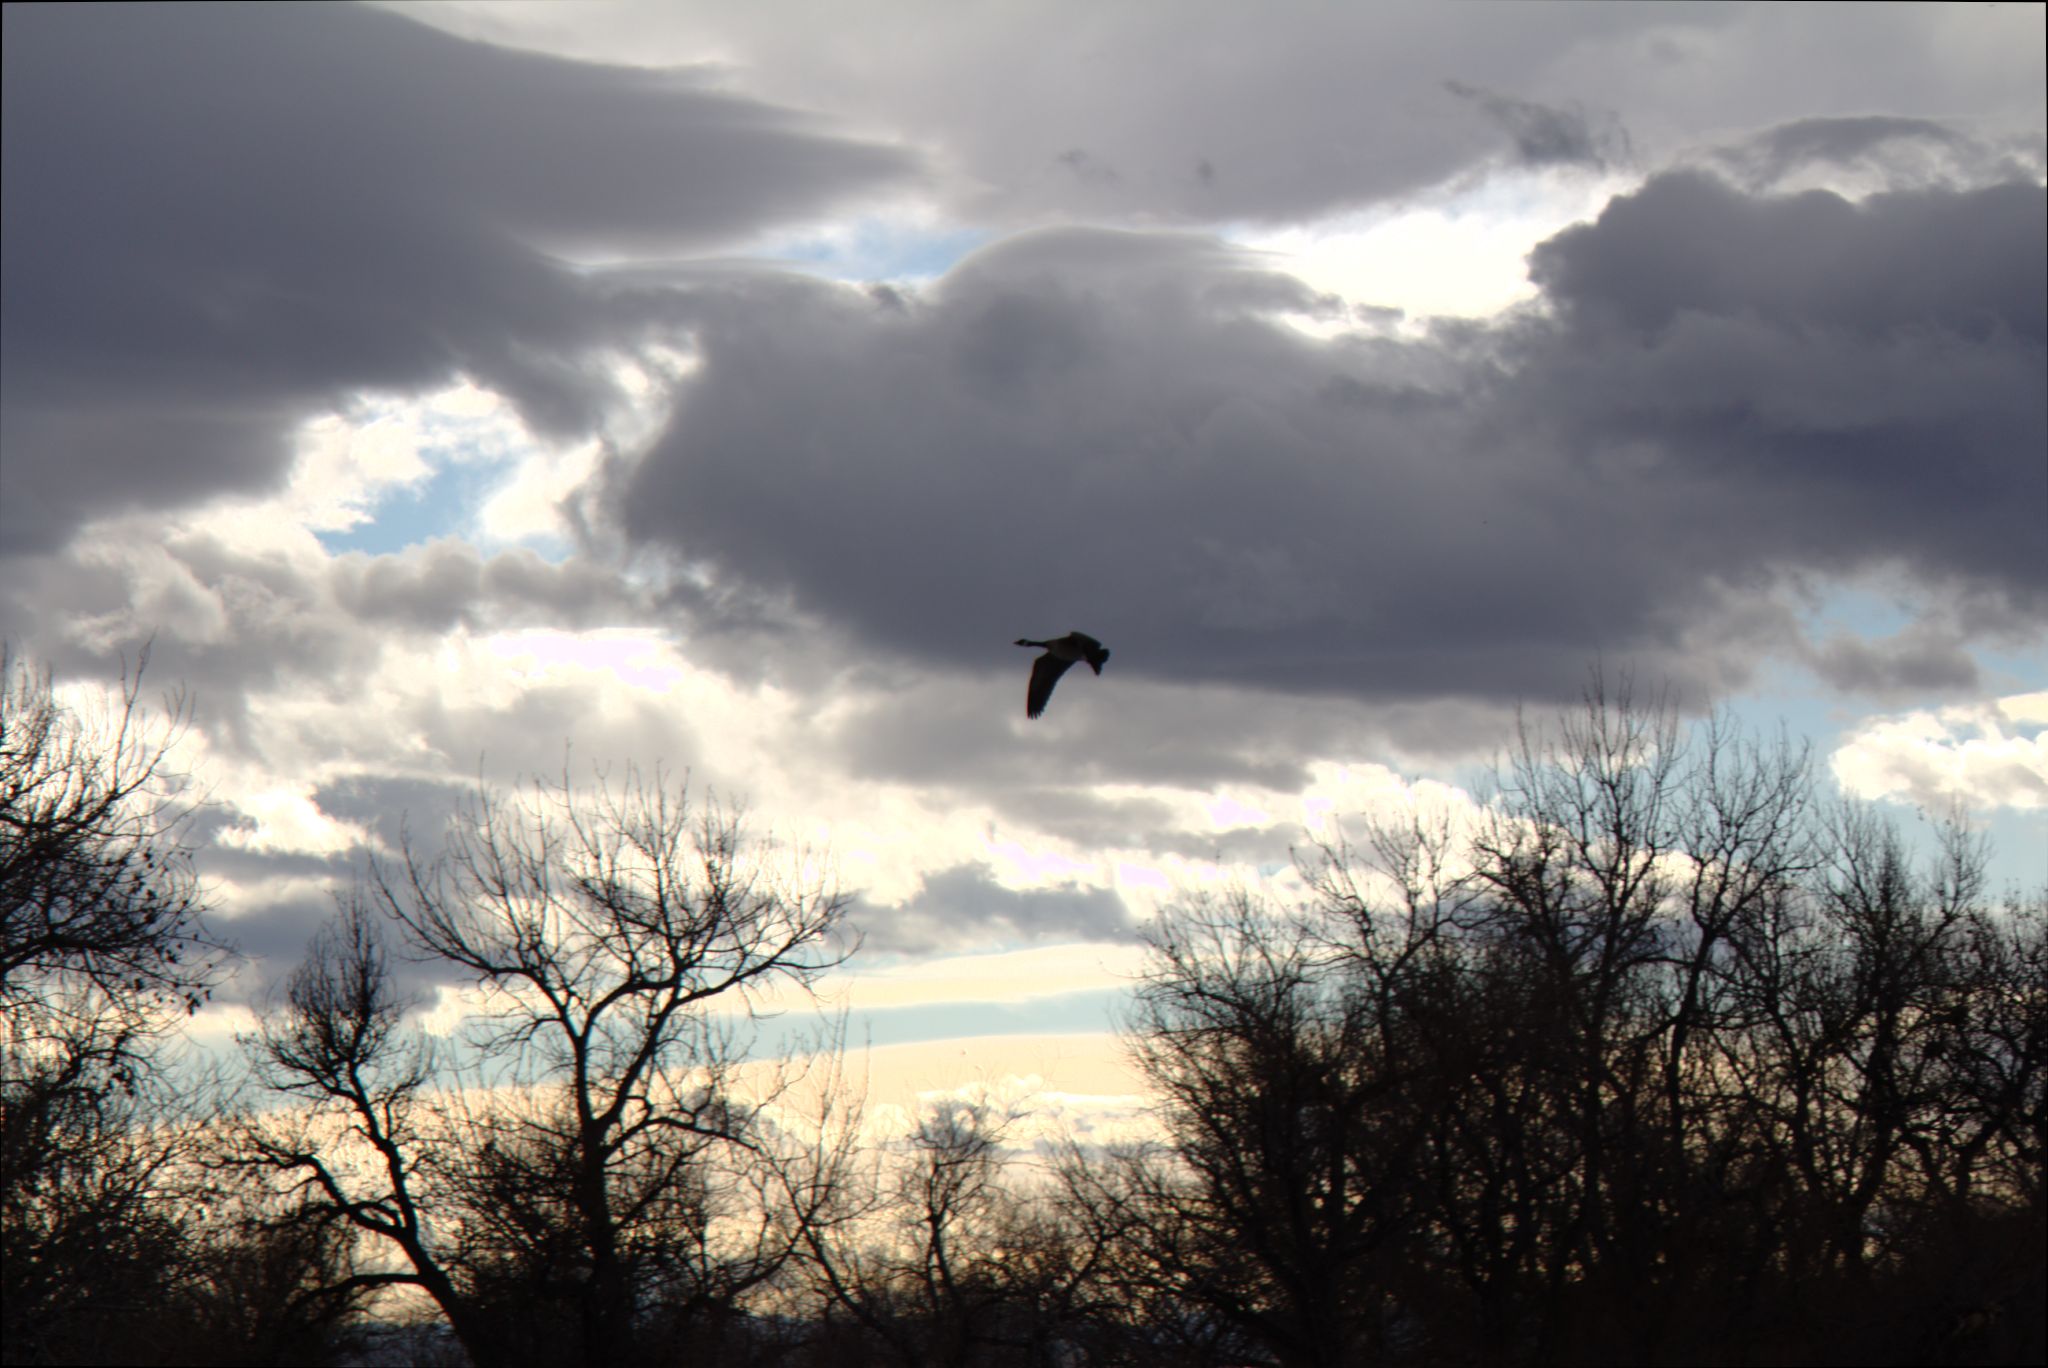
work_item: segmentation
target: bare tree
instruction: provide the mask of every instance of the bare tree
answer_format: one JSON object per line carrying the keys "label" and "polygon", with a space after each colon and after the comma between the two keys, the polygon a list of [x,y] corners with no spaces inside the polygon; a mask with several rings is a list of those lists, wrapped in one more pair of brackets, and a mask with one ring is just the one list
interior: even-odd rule
{"label": "bare tree", "polygon": [[103,724],[91,722],[56,702],[49,675],[10,655],[0,656],[0,997],[12,1006],[31,996],[93,1015],[131,1004],[171,999],[192,1010],[207,997],[220,969],[220,953],[204,932],[190,854],[180,835],[192,804],[167,760],[187,716],[182,695],[174,696],[162,723],[154,722],[139,698],[148,656],[146,648],[133,675],[123,677],[120,704]]}
{"label": "bare tree", "polygon": [[163,1193],[180,1147],[149,1129],[148,1122],[159,1112],[152,1079],[114,1087],[88,1063],[74,1057],[29,1079],[10,1076],[0,1131],[0,1219],[4,1219],[4,1259],[0,1259],[0,1347],[9,1363],[118,1361],[136,1340],[136,1324],[148,1310],[173,1299],[184,1233]]}
{"label": "bare tree", "polygon": [[2048,1210],[2048,1194],[2041,1185],[2048,1168],[2048,897],[2024,901],[2014,894],[1996,914],[1973,919],[1955,980],[1956,994],[1946,1007],[1952,1031],[1931,1063],[1930,1092],[1941,1100],[1936,1130],[1947,1143],[1937,1146],[1917,1138],[1912,1148],[1929,1188],[1964,1203],[1986,1194],[2034,1210]]}
{"label": "bare tree", "polygon": [[492,1328],[454,1280],[423,1206],[421,1166],[431,1139],[422,1094],[433,1072],[431,1044],[402,1024],[410,1004],[396,993],[375,916],[360,899],[345,902],[336,920],[318,936],[286,985],[283,1003],[266,1014],[257,1033],[245,1042],[258,1080],[287,1102],[282,1110],[243,1117],[230,1149],[230,1164],[276,1175],[291,1197],[298,1224],[316,1229],[339,1226],[385,1241],[404,1261],[404,1269],[350,1269],[345,1278],[319,1289],[319,1295],[338,1302],[383,1286],[416,1286],[436,1303],[479,1365],[497,1362]]}
{"label": "bare tree", "polygon": [[[1021,1186],[1005,1143],[1019,1117],[983,1101],[955,1098],[928,1104],[908,1132],[835,1172],[830,1203],[805,1203],[804,1253],[822,1311],[821,1349],[834,1360],[878,1359],[908,1368],[1031,1368],[1068,1362],[1090,1335],[1096,1275],[1108,1241],[1097,1221],[1070,1222],[1051,1185],[1033,1192]],[[840,1330],[833,1323],[842,1314],[852,1323]]]}
{"label": "bare tree", "polygon": [[167,758],[186,715],[179,697],[157,721],[139,701],[143,664],[123,680],[119,704],[102,720],[84,716],[56,701],[49,676],[9,654],[0,655],[0,1224],[4,1224],[4,1306],[0,1326],[9,1362],[92,1357],[135,1346],[137,1317],[172,1298],[184,1233],[169,1174],[187,1147],[171,1125],[191,1118],[159,1076],[161,1038],[178,1007],[193,1011],[220,978],[224,955],[207,936],[182,825],[191,808]]}
{"label": "bare tree", "polygon": [[121,1086],[87,1076],[81,1085],[10,1095],[4,1118],[5,1257],[0,1262],[0,1355],[9,1363],[325,1363],[335,1358],[360,1302],[350,1282],[353,1240],[337,1227],[280,1217],[259,1187],[222,1181],[212,1162],[214,1101],[188,1070],[144,1072]]}
{"label": "bare tree", "polygon": [[1687,730],[1665,699],[1644,702],[1596,678],[1580,709],[1549,730],[1524,729],[1492,802],[1464,835],[1428,813],[1368,826],[1358,845],[1334,835],[1299,861],[1313,898],[1292,912],[1240,897],[1187,899],[1162,916],[1133,1016],[1135,1056],[1161,1096],[1168,1145],[1073,1168],[1069,1187],[1115,1236],[1107,1263],[1131,1323],[1191,1361],[1683,1361],[1771,1353],[1790,1360],[1897,1350],[1948,1360],[2039,1343],[2027,1314],[2042,1300],[2043,914],[2034,904],[1984,905],[1982,845],[1952,825],[1924,865],[1871,809],[1818,804],[1804,751],[1751,741],[1720,718]]}
{"label": "bare tree", "polygon": [[[293,982],[288,1006],[253,1044],[271,1086],[341,1110],[379,1158],[369,1190],[352,1189],[327,1145],[258,1139],[255,1153],[306,1182],[310,1197],[399,1248],[411,1270],[394,1278],[426,1287],[478,1363],[504,1362],[556,1337],[560,1362],[627,1363],[648,1335],[654,1307],[697,1306],[707,1318],[722,1315],[779,1269],[795,1238],[791,1224],[746,1203],[763,1102],[736,1086],[739,1028],[780,984],[803,990],[844,956],[834,939],[845,903],[817,880],[781,879],[751,855],[738,819],[715,809],[693,814],[680,788],[630,772],[623,786],[580,795],[565,782],[537,785],[517,801],[482,794],[457,816],[441,858],[428,861],[409,846],[399,867],[375,869],[368,899],[402,929],[415,955],[469,982],[478,994],[475,1029],[455,1047],[472,1061],[452,1072],[397,1036],[400,1014],[382,957],[366,948],[316,954]],[[428,1080],[458,1081],[473,1095],[440,1113],[428,1135],[420,1095]],[[343,945],[362,944],[361,930],[344,930]],[[528,1334],[516,1353],[502,1335]],[[344,927],[365,925],[358,907]]]}
{"label": "bare tree", "polygon": [[1152,1210],[1128,1229],[1144,1248],[1134,1266],[1159,1282],[1153,1289],[1226,1333],[1221,1343],[1284,1365],[1332,1365],[1383,1352],[1398,1311],[1393,1296],[1422,1212],[1421,1163],[1426,1134],[1411,1089],[1420,1076],[1405,1048],[1410,1026],[1407,980],[1363,984],[1353,972],[1362,961],[1392,971],[1384,945],[1368,944],[1366,961],[1336,953],[1323,930],[1238,893],[1189,900],[1169,910],[1151,935],[1152,965],[1137,991],[1132,1023],[1135,1060],[1162,1098],[1162,1115],[1174,1137],[1172,1161],[1128,1168],[1122,1186]]}

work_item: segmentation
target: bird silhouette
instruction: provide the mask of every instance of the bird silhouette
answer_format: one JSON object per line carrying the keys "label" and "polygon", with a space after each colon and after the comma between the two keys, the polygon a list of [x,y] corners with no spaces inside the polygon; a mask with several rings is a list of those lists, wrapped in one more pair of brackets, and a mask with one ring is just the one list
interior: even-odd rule
{"label": "bird silhouette", "polygon": [[1097,639],[1077,631],[1071,631],[1065,636],[1047,640],[1016,639],[1017,646],[1042,648],[1046,652],[1034,661],[1028,689],[1027,718],[1036,719],[1043,713],[1056,683],[1073,663],[1085,661],[1098,677],[1110,654]]}

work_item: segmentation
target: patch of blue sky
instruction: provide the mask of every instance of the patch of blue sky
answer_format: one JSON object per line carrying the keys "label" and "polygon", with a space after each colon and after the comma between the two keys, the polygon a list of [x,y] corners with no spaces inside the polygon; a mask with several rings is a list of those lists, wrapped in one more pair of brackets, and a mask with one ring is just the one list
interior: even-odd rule
{"label": "patch of blue sky", "polygon": [[[1753,726],[1766,725],[1773,731],[1781,719],[1795,735],[1811,737],[1818,747],[1835,739],[1844,727],[1866,720],[1873,712],[1905,710],[1873,708],[1862,699],[1833,690],[1802,665],[1778,660],[1759,670],[1757,682],[1740,697],[1728,701],[1733,711]],[[1803,609],[1800,621],[1809,641],[1820,644],[1840,635],[1873,643],[1886,640],[1911,627],[1930,606],[1915,603],[1907,593],[1864,584],[1834,585]],[[1973,642],[1968,651],[1978,666],[1981,691],[1992,697],[2048,689],[2048,641]],[[1971,700],[1958,698],[1930,698],[1925,705],[1929,709]]]}
{"label": "patch of blue sky", "polygon": [[435,469],[427,479],[412,484],[391,486],[382,491],[368,510],[369,517],[349,529],[317,532],[318,540],[332,555],[354,550],[373,555],[390,554],[442,537],[464,535],[473,523],[475,511],[504,476],[494,463],[472,463],[429,457]]}
{"label": "patch of blue sky", "polygon": [[1912,605],[1904,595],[1863,584],[1841,584],[1832,586],[1807,609],[1803,617],[1809,632],[1822,634],[1838,631],[1869,638],[1889,636],[1909,626],[1915,617]]}
{"label": "patch of blue sky", "polygon": [[[1822,761],[1848,730],[1881,710],[1862,697],[1844,693],[1824,681],[1802,662],[1777,657],[1760,662],[1747,689],[1714,702],[1760,739],[1772,739],[1783,729],[1795,743],[1808,740]],[[1913,626],[1921,611],[1906,592],[1886,589],[1880,581],[1831,584],[1795,606],[1804,636],[1817,646],[1839,636],[1879,643]],[[1953,700],[1930,700],[1930,707]],[[1975,652],[1981,663],[1985,653]]]}
{"label": "patch of blue sky", "polygon": [[1993,691],[2001,694],[2034,692],[2048,688],[2048,641],[2036,640],[2027,644],[1995,645],[1979,649],[1975,654],[1980,668]]}
{"label": "patch of blue sky", "polygon": [[1781,731],[1793,745],[1810,744],[1816,756],[1824,763],[1826,755],[1839,743],[1846,728],[1868,716],[1870,709],[1850,696],[1844,695],[1825,684],[1802,664],[1773,660],[1761,663],[1747,690],[1716,701],[1716,706],[1758,741],[1775,742]]}
{"label": "patch of blue sky", "polygon": [[920,282],[936,279],[988,240],[990,234],[978,229],[921,227],[886,218],[867,218],[815,235],[795,238],[772,244],[765,253],[768,257],[804,267],[832,279],[853,282]]}
{"label": "patch of blue sky", "polygon": [[[1809,746],[1817,793],[1830,801],[1840,793],[1831,760],[1865,727],[1886,718],[2048,689],[2048,642],[1973,643],[1983,699],[1932,696],[1923,703],[1880,702],[1834,688],[1801,662],[1782,658],[1762,661],[1744,690],[1713,702],[1753,739],[1770,746],[1782,733],[1793,746]],[[1912,626],[1925,608],[1902,590],[1892,590],[1881,580],[1829,586],[1800,607],[1800,623],[1811,642],[1820,643],[1838,635],[1871,642],[1885,640]],[[2048,887],[2048,811],[1998,805],[1969,813],[1971,828],[1989,841],[1988,883],[1994,898],[2013,888],[2024,894]],[[1877,811],[1892,820],[1913,851],[1925,858],[1933,854],[1943,812],[1922,811],[1909,799],[1897,795],[1876,800]],[[1489,792],[1493,766],[1477,761],[1452,767],[1440,777],[1479,796]],[[2033,735],[2040,728],[2017,722],[2004,729],[2008,735]],[[1639,698],[1655,680],[1635,680]],[[1549,722],[1542,710],[1533,710],[1531,721]],[[1959,723],[1958,741],[1970,734],[1969,726]]]}
{"label": "patch of blue sky", "polygon": [[[1783,727],[1793,743],[1811,743],[1816,784],[1830,798],[1838,792],[1832,757],[1863,728],[1881,719],[1913,712],[1941,713],[1942,708],[1978,699],[1931,697],[1920,705],[1881,704],[1833,689],[1802,664],[1780,659],[1763,665],[1750,688],[1724,704],[1736,720],[1767,741]],[[2025,895],[2048,887],[2048,811],[1997,805],[1968,813],[1971,829],[1986,838],[1991,851],[1986,874],[1994,898],[2014,889]],[[1810,640],[1819,643],[1839,635],[1870,641],[1888,639],[1911,626],[1923,610],[1906,592],[1887,589],[1881,582],[1832,585],[1803,609],[1800,620]],[[2048,688],[2048,642],[1976,644],[1969,651],[1978,666],[1981,691],[1991,699]],[[1894,822],[1910,848],[1923,858],[1933,857],[1944,812],[1923,811],[1901,794],[1875,800],[1877,810]],[[2036,728],[2024,724],[2007,727],[2009,734],[2031,734]],[[1961,723],[1958,741],[1972,730]]]}
{"label": "patch of blue sky", "polygon": [[[1873,709],[1832,691],[1799,666],[1775,663],[1761,671],[1756,688],[1726,702],[1726,710],[1755,738],[1768,744],[1775,741],[1781,726],[1792,746],[1809,745],[1815,793],[1827,803],[1844,796],[1832,764],[1835,756],[1864,724],[1913,709]],[[2048,885],[2048,812],[1999,806],[1969,812],[1970,829],[1988,841],[1987,879],[1994,898],[2010,889],[2039,890]],[[1893,823],[1911,851],[1923,860],[1932,858],[1938,847],[1939,824],[1948,814],[1922,810],[1902,794],[1872,799],[1876,812]],[[1925,710],[1938,711],[1941,704],[1933,703]]]}
{"label": "patch of blue sky", "polygon": [[[1128,1000],[1128,989],[1102,988],[1030,999],[1020,1002],[951,1002],[849,1011],[846,1021],[846,1042],[854,1049],[991,1036],[1097,1034],[1115,1030],[1119,1011]],[[793,1012],[757,1023],[746,1052],[753,1058],[774,1057],[817,1035],[822,1021],[815,1015]]]}
{"label": "patch of blue sky", "polygon": [[1979,819],[1974,829],[1982,833],[1991,850],[1987,868],[1988,892],[1996,900],[2011,894],[2023,899],[2048,896],[2048,811],[2000,808]]}

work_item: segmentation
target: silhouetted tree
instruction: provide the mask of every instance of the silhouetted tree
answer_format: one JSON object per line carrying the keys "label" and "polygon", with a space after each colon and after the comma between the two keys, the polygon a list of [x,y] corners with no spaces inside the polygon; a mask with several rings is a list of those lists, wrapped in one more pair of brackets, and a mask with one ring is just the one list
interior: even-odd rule
{"label": "silhouetted tree", "polygon": [[49,675],[9,655],[0,658],[0,997],[12,1005],[37,996],[45,1011],[99,1016],[114,1011],[142,1011],[168,997],[191,1009],[205,998],[218,975],[218,953],[204,933],[190,855],[179,834],[189,807],[166,761],[186,718],[182,697],[174,697],[165,720],[155,723],[139,701],[147,650],[132,677],[124,676],[120,706],[97,725],[56,702]]}
{"label": "silhouetted tree", "polygon": [[1803,752],[1753,743],[1722,721],[1681,729],[1672,708],[1594,682],[1580,711],[1522,735],[1490,804],[1461,832],[1441,813],[1369,825],[1358,844],[1334,835],[1300,861],[1311,900],[1292,911],[1243,895],[1184,899],[1160,918],[1132,1022],[1135,1058],[1159,1091],[1168,1144],[1073,1168],[1068,1187],[1121,1232],[1104,1264],[1133,1324],[1189,1360],[1288,1364],[1466,1360],[1489,1362],[1849,1361],[2007,1353],[2039,1345],[2044,957],[2041,909],[1984,905],[1982,845],[1951,824],[1931,865],[1914,865],[1898,832],[1865,807],[1818,804]]}
{"label": "silhouetted tree", "polygon": [[154,1112],[146,1082],[114,1084],[85,1057],[72,1055],[62,1070],[41,1069],[7,1079],[0,1190],[4,1190],[5,1255],[0,1263],[0,1325],[4,1325],[4,1356],[9,1363],[128,1362],[149,1328],[142,1323],[152,1310],[171,1301],[182,1253],[183,1232],[163,1195],[177,1145],[149,1128]]}
{"label": "silhouetted tree", "polygon": [[1437,966],[1425,926],[1403,927],[1396,947],[1376,922],[1347,955],[1320,928],[1239,893],[1190,900],[1166,913],[1151,936],[1153,966],[1137,990],[1133,1020],[1135,1060],[1159,1094],[1173,1149],[1170,1163],[1134,1161],[1123,1182],[1152,1212],[1129,1228],[1141,1251],[1136,1267],[1184,1318],[1210,1323],[1220,1348],[1286,1365],[1342,1364],[1389,1353],[1402,1340],[1400,1289],[1426,1216],[1424,1071],[1414,1053],[1415,996]]}
{"label": "silhouetted tree", "polygon": [[0,1237],[0,1341],[9,1362],[120,1361],[148,1346],[147,1315],[178,1300],[184,1235],[172,1173],[189,1146],[170,1126],[191,1117],[158,1078],[157,1044],[169,1021],[208,997],[222,970],[222,951],[207,938],[182,828],[186,808],[166,761],[184,716],[181,700],[159,722],[140,703],[142,668],[123,680],[120,705],[98,722],[58,703],[48,675],[9,655],[0,660]]}
{"label": "silhouetted tree", "polygon": [[217,1185],[194,1195],[204,1205],[184,1213],[185,1240],[179,1264],[182,1295],[167,1307],[153,1332],[166,1352],[160,1361],[219,1365],[320,1364],[346,1361],[354,1350],[369,1289],[357,1282],[359,1241],[355,1231],[340,1223],[307,1221],[262,1190],[238,1186],[224,1191]]}
{"label": "silhouetted tree", "polygon": [[432,1074],[433,1054],[426,1039],[402,1024],[409,1003],[396,993],[375,916],[361,900],[351,900],[315,941],[286,984],[283,1002],[265,1015],[258,1033],[246,1042],[260,1084],[284,1096],[285,1108],[244,1118],[227,1157],[285,1184],[300,1225],[315,1229],[338,1225],[387,1241],[405,1261],[405,1270],[356,1269],[323,1290],[335,1300],[393,1285],[416,1286],[436,1303],[479,1364],[492,1363],[493,1327],[455,1283],[421,1203],[423,1156],[430,1142],[422,1094]]}
{"label": "silhouetted tree", "polygon": [[[537,785],[522,802],[481,796],[458,816],[440,860],[407,852],[399,869],[383,869],[292,981],[286,1002],[251,1043],[265,1083],[312,1106],[295,1121],[252,1119],[246,1153],[299,1182],[309,1211],[347,1221],[397,1248],[408,1269],[366,1276],[421,1286],[438,1303],[477,1364],[532,1359],[609,1365],[635,1361],[660,1313],[673,1346],[676,1316],[716,1322],[782,1266],[795,1230],[759,1202],[754,1164],[762,1100],[735,1087],[735,1021],[778,984],[803,988],[841,958],[833,943],[844,902],[817,882],[781,882],[749,854],[738,820],[716,811],[693,815],[680,790],[631,774],[622,789]],[[458,1080],[400,1026],[403,1011],[370,921],[373,909],[398,925],[416,955],[462,977],[477,989],[478,1028],[458,1046],[478,1062],[459,1075],[478,1092],[429,1118],[421,1094],[430,1079]],[[375,1158],[365,1177],[349,1170],[332,1116],[351,1128]]]}
{"label": "silhouetted tree", "polygon": [[1096,1273],[1106,1243],[1088,1222],[1069,1223],[1052,1190],[1029,1191],[1018,1185],[1004,1143],[1016,1118],[984,1102],[950,1099],[928,1105],[905,1135],[837,1171],[829,1200],[802,1202],[805,1262],[822,1309],[823,1333],[813,1341],[824,1362],[885,1363],[907,1368],[1035,1368],[1071,1362],[1091,1333]]}

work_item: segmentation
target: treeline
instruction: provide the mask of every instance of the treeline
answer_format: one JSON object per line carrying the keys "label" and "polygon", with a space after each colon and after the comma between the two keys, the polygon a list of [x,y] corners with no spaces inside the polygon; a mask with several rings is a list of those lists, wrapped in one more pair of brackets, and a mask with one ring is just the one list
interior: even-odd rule
{"label": "treeline", "polygon": [[[852,952],[842,897],[761,854],[732,813],[692,805],[659,775],[473,800],[432,855],[411,849],[373,866],[243,1041],[241,1063],[202,1082],[168,1062],[169,1033],[231,966],[207,932],[166,755],[170,731],[135,705],[93,722],[55,706],[46,679],[13,662],[0,695],[0,1156],[5,1220],[0,1312],[6,1362],[628,1364],[969,1366],[2042,1362],[2048,1238],[2048,899],[1987,891],[1984,849],[1955,824],[1926,861],[1869,810],[1820,798],[1804,754],[1592,689],[1581,710],[1521,739],[1484,810],[1413,813],[1332,833],[1298,860],[1306,893],[1285,907],[1248,892],[1185,898],[1158,919],[1127,1017],[1129,1048],[1158,1095],[1156,1142],[1020,1152],[1005,1118],[968,1101],[931,1108],[905,1135],[870,1144],[831,1048],[776,1070],[744,1062],[750,1013],[789,1000]],[[411,961],[468,985],[471,1024],[447,1039],[421,1033],[401,983]]]}

